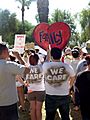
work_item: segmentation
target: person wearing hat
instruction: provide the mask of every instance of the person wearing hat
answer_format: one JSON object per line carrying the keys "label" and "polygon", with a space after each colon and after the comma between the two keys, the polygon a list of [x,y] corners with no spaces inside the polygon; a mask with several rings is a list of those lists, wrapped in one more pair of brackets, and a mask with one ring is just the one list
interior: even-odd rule
{"label": "person wearing hat", "polygon": [[87,67],[86,70],[83,71],[78,74],[77,76],[75,85],[77,90],[78,90],[80,101],[80,107],[82,118],[82,120],[90,120],[90,93],[89,95],[90,87],[90,54],[86,56],[85,59],[87,63]]}
{"label": "person wearing hat", "polygon": [[76,49],[72,49],[72,56],[73,58],[71,62],[71,66],[72,66],[76,74],[76,69],[78,62],[79,64],[80,58],[80,52]]}
{"label": "person wearing hat", "polygon": [[[72,56],[73,58],[71,62],[71,65],[73,68],[76,75],[76,69],[78,62],[79,64],[80,58],[80,52],[75,46],[72,50]],[[75,105],[74,110],[77,110],[75,111],[79,110],[79,98],[77,94],[78,94],[77,89],[76,91],[74,84],[71,90],[71,95],[74,105]]]}
{"label": "person wearing hat", "polygon": [[64,63],[71,64],[72,58],[72,52],[70,47],[67,47],[65,50],[65,52]]}
{"label": "person wearing hat", "polygon": [[54,120],[56,112],[56,111],[59,107],[59,111],[61,115],[62,120],[70,120],[69,115],[69,105],[70,101],[68,100],[70,100],[69,91],[73,84],[74,80],[75,73],[74,72],[73,68],[69,65],[60,61],[61,55],[62,55],[62,51],[58,48],[52,48],[50,53],[51,55],[51,60],[53,61],[49,62],[44,62],[43,67],[43,71],[45,79],[46,96],[45,102],[46,114],[46,120]]}
{"label": "person wearing hat", "polygon": [[[87,61],[85,60],[85,56],[89,54],[90,54],[90,41],[89,39],[86,43],[86,46],[83,48],[82,48],[81,52],[82,50],[82,55],[83,55],[82,59],[78,62],[76,69],[76,77],[78,73],[84,71],[86,69],[87,65]],[[79,105],[80,101],[78,92],[76,88],[75,89],[75,105],[74,110],[78,110],[79,109]],[[76,81],[75,80],[75,82],[76,82]]]}
{"label": "person wearing hat", "polygon": [[85,53],[90,53],[90,40],[87,41],[85,47],[81,50]]}
{"label": "person wearing hat", "polygon": [[86,54],[85,55],[82,60],[78,63],[77,68],[76,67],[77,73],[78,73],[86,69],[87,63],[85,59],[84,59],[86,55],[90,54],[90,41],[89,39],[86,43],[85,47],[83,49],[82,47],[82,52]]}

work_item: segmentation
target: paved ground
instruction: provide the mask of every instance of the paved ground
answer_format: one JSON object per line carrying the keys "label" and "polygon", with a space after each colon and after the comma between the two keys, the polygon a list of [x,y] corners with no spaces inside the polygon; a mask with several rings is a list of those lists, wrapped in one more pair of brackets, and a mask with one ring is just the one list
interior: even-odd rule
{"label": "paved ground", "polygon": [[[29,105],[28,101],[25,102],[25,103],[27,110],[26,112],[19,111],[19,118],[20,116],[19,120],[32,120],[30,118]],[[70,116],[70,120],[82,120],[81,117],[80,111],[74,111],[73,108],[73,106],[74,108],[73,103],[71,103]],[[41,120],[45,120],[45,108],[43,103],[42,116],[43,114],[43,119]],[[56,116],[55,120],[61,120],[59,115],[57,113]]]}

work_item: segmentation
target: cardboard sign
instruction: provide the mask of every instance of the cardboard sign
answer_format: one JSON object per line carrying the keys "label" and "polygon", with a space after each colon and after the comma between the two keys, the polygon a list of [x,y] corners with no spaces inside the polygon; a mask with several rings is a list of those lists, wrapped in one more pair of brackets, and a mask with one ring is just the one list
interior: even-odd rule
{"label": "cardboard sign", "polygon": [[24,52],[25,42],[26,35],[24,34],[16,34],[15,37],[14,46],[14,50],[19,52],[21,54]]}
{"label": "cardboard sign", "polygon": [[47,49],[50,43],[51,48],[56,47],[62,49],[60,50],[64,49],[68,42],[71,35],[71,31],[70,28],[66,23],[62,22],[57,22],[55,23],[54,23],[50,25],[49,25],[46,23],[42,23],[36,26],[33,33],[34,38],[36,43],[41,47],[46,50],[47,50]]}
{"label": "cardboard sign", "polygon": [[39,44],[37,45],[46,50],[47,50],[47,49],[49,45],[49,44],[48,40],[49,42],[48,37],[47,30],[49,26],[47,23],[42,23],[38,24],[35,28],[33,32],[33,36],[35,41],[35,43]]}

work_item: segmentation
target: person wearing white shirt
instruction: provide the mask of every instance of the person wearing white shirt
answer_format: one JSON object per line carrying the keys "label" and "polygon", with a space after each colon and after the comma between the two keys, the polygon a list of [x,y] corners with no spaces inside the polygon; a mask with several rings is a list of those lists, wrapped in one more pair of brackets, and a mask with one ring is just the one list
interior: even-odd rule
{"label": "person wearing white shirt", "polygon": [[69,91],[72,86],[74,82],[74,78],[75,74],[73,68],[69,65],[60,61],[62,51],[58,48],[52,48],[51,50],[51,54],[52,62],[44,62],[43,67],[43,71],[45,79],[45,83],[46,97],[45,101],[46,115],[46,120],[54,120],[55,116],[55,114],[58,107],[59,109],[59,111],[61,115],[62,120],[70,120],[69,115],[69,106],[70,100],[69,102],[70,97],[69,95]]}

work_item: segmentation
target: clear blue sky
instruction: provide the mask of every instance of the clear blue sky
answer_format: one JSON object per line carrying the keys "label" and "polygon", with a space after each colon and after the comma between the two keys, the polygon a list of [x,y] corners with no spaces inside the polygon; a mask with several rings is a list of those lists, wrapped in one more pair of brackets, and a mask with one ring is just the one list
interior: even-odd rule
{"label": "clear blue sky", "polygon": [[[58,8],[58,9],[63,10],[68,10],[73,14],[74,14],[81,11],[83,8],[87,8],[88,4],[90,0],[49,0],[49,18],[50,16],[54,10]],[[0,0],[0,8],[2,9],[6,9],[10,10],[11,13],[15,12],[17,15],[17,17],[20,21],[21,19],[21,10],[18,8],[19,4],[18,2],[15,2],[15,0]],[[33,24],[36,24],[35,16],[37,13],[37,7],[36,2],[32,2],[30,6],[30,8],[28,11],[26,8],[25,13],[25,20],[27,20]]]}

